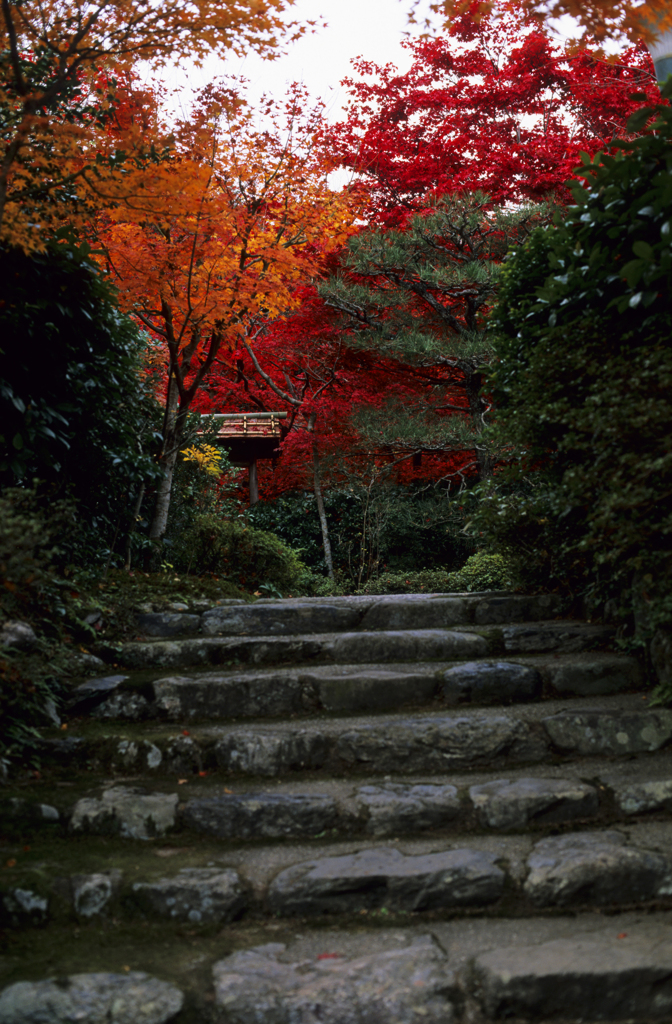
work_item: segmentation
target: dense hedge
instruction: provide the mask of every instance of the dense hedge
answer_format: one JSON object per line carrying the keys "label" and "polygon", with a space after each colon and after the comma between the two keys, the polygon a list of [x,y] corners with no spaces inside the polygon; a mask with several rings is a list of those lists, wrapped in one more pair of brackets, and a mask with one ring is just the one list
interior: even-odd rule
{"label": "dense hedge", "polygon": [[[489,379],[497,410],[496,433],[512,447],[509,470],[486,489],[474,520],[475,532],[497,549],[522,554],[526,570],[548,585],[560,584],[598,604],[613,600],[645,630],[672,619],[672,598],[668,597],[672,550],[672,109],[664,104],[647,114],[656,118],[649,131],[634,142],[622,143],[616,156],[603,155],[584,170],[588,184],[575,190],[576,205],[553,228],[537,231],[507,264],[494,320],[497,361]],[[629,128],[640,129],[645,115],[638,113]]]}

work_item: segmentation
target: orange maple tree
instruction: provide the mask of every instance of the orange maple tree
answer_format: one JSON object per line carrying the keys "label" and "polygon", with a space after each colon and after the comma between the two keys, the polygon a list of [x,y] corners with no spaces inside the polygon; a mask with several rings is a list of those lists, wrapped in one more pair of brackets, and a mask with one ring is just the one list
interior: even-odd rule
{"label": "orange maple tree", "polygon": [[137,162],[138,154],[147,155],[147,139],[139,149],[137,136],[111,148],[105,129],[108,111],[114,106],[114,76],[126,76],[139,59],[148,62],[155,68],[187,57],[198,65],[205,56],[225,57],[230,50],[239,53],[252,49],[272,57],[281,38],[300,34],[304,28],[281,17],[294,0],[256,0],[253,4],[235,0],[60,0],[0,0],[0,243],[18,246],[27,252],[43,250],[45,239],[61,224],[78,224],[80,215],[86,215],[89,189],[100,202],[99,183],[115,176],[120,163]]}
{"label": "orange maple tree", "polygon": [[230,359],[236,350],[250,349],[250,343],[268,321],[285,314],[296,304],[294,285],[316,273],[326,253],[347,239],[354,217],[346,196],[330,191],[326,178],[332,164],[314,142],[322,109],[308,108],[305,93],[298,87],[283,105],[264,100],[264,127],[257,127],[248,108],[231,89],[212,86],[203,91],[190,118],[175,125],[174,156],[142,176],[142,189],[99,219],[99,237],[105,248],[107,264],[118,284],[122,303],[162,345],[165,356],[165,403],[161,463],[165,474],[159,486],[150,538],[157,543],[165,533],[175,464],[183,440],[187,415],[198,392],[219,360]]}

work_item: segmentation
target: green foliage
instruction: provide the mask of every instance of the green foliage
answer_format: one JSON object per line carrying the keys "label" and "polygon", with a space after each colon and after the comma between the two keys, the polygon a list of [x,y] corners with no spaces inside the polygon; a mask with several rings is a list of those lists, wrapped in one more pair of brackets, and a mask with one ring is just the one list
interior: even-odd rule
{"label": "green foliage", "polygon": [[211,512],[196,517],[184,536],[184,550],[190,553],[188,563],[175,566],[188,572],[213,573],[252,591],[265,587],[270,591],[284,594],[302,592],[310,584],[310,572],[300,559],[298,553],[273,534],[236,522],[228,521]]}
{"label": "green foliage", "polygon": [[604,155],[585,167],[587,186],[576,190],[577,205],[551,229],[537,232],[514,256],[505,271],[495,319],[497,363],[489,381],[497,404],[497,435],[512,445],[510,467],[493,485],[481,491],[482,500],[471,524],[480,541],[521,556],[529,570],[599,606],[610,600],[642,635],[658,621],[672,573],[672,256],[672,108],[663,105],[655,110],[655,131],[621,146],[617,157]]}
{"label": "green foliage", "polygon": [[515,589],[519,582],[517,565],[514,559],[501,553],[493,553],[482,550],[476,552],[469,557],[462,568],[449,574],[449,581],[448,590],[456,592],[471,591],[506,590]]}
{"label": "green foliage", "polygon": [[437,569],[402,572],[383,572],[376,578],[370,580],[356,593],[375,595],[412,593],[444,593],[452,590],[451,579],[453,575],[448,569]]}
{"label": "green foliage", "polygon": [[145,340],[130,320],[119,312],[113,292],[91,261],[87,245],[78,246],[64,239],[52,241],[44,254],[27,256],[20,252],[0,248],[0,344],[2,351],[0,386],[0,488],[38,477],[51,500],[68,497],[77,503],[80,525],[77,533],[72,535],[71,559],[82,561],[105,559],[115,538],[123,537],[132,520],[132,499],[143,481],[155,479],[158,473],[149,449],[153,440],[154,403],[150,383],[144,384],[138,371]]}
{"label": "green foliage", "polygon": [[[386,485],[384,481],[370,491],[360,482],[353,479],[352,486],[346,490],[335,489],[324,492],[324,500],[331,540],[334,565],[341,584],[352,589],[356,582],[363,555],[369,574],[373,577],[381,570],[408,572],[419,569],[459,565],[472,549],[471,542],[459,533],[464,522],[456,522],[452,506],[447,500],[445,491]],[[300,551],[302,560],[317,574],[326,574],[319,520],[314,495],[298,491],[269,502],[261,502],[248,511],[248,519],[254,525],[274,532],[292,547]]]}

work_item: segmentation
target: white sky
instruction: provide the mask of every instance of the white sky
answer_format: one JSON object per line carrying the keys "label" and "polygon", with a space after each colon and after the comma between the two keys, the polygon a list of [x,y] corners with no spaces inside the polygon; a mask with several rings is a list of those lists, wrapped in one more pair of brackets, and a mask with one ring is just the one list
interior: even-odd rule
{"label": "white sky", "polygon": [[[410,55],[400,46],[405,33],[420,30],[407,23],[412,0],[296,0],[288,17],[299,21],[322,20],[326,25],[318,25],[313,32],[286,47],[286,54],[272,61],[263,60],[251,53],[242,60],[232,56],[226,63],[210,61],[200,70],[192,68],[182,69],[169,77],[170,85],[185,89],[185,96],[213,78],[225,75],[242,75],[249,80],[249,97],[253,101],[265,91],[279,98],[286,92],[286,86],[293,81],[299,81],[306,85],[312,97],[326,102],[329,120],[338,120],[347,99],[347,93],[339,84],[343,78],[354,74],[350,61],[359,56],[378,64],[393,63],[402,70],[410,68]],[[424,17],[429,7],[429,0],[423,0],[418,14]]]}

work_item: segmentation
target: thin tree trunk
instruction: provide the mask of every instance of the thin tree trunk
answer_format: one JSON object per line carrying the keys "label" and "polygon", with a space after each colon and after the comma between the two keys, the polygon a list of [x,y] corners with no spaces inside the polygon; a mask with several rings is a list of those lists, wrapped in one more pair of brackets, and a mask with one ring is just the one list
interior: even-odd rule
{"label": "thin tree trunk", "polygon": [[249,503],[250,507],[254,506],[259,500],[257,465],[256,459],[249,464]]}
{"label": "thin tree trunk", "polygon": [[314,491],[316,500],[322,535],[324,554],[329,578],[334,581],[334,572],[330,540],[321,487],[319,454],[317,440],[313,435],[313,447]]}
{"label": "thin tree trunk", "polygon": [[144,497],[146,486],[144,480],[140,486],[135,504],[133,509],[132,520],[127,533],[125,543],[125,569],[130,572],[131,566],[131,541],[132,535],[135,531]]}
{"label": "thin tree trunk", "polygon": [[[484,414],[486,410],[486,404],[480,394],[482,383],[482,374],[465,372],[465,387],[469,403],[470,412],[474,428],[477,435],[482,433],[484,425]],[[478,479],[482,481],[493,476],[493,466],[492,457],[485,451],[476,446],[476,457],[478,465]]]}
{"label": "thin tree trunk", "polygon": [[154,514],[149,533],[149,538],[155,549],[150,556],[151,568],[155,571],[159,569],[161,543],[166,531],[173,479],[185,415],[180,413],[177,384],[172,375],[169,384],[164,420],[163,441],[163,450],[160,462],[164,473],[158,484]]}

